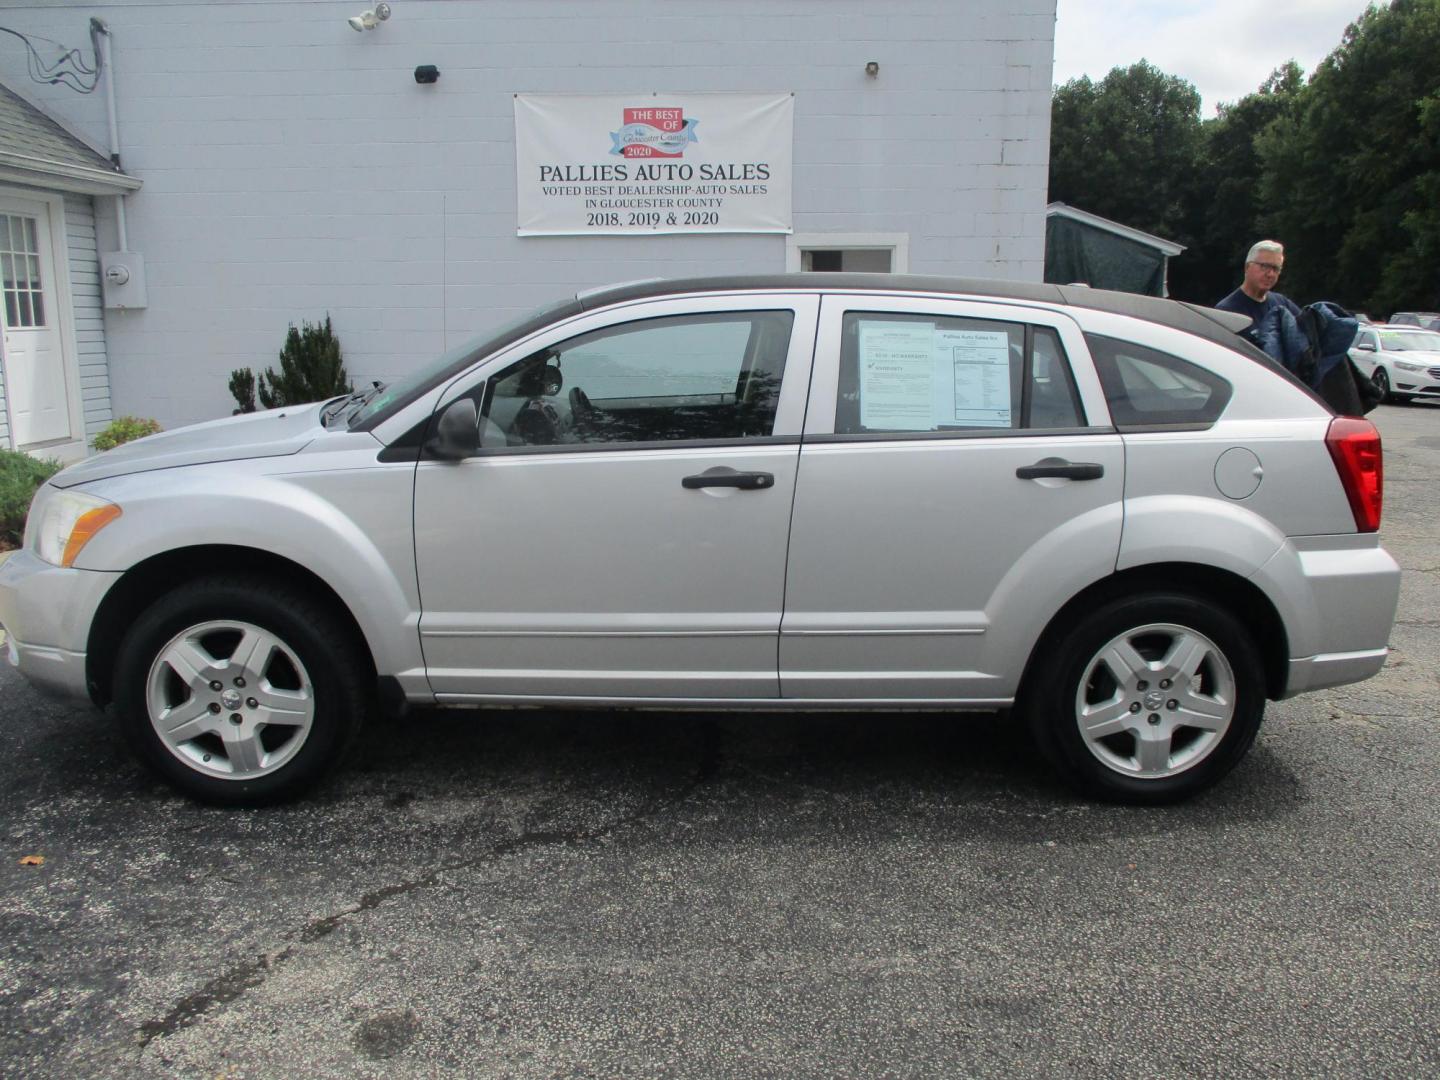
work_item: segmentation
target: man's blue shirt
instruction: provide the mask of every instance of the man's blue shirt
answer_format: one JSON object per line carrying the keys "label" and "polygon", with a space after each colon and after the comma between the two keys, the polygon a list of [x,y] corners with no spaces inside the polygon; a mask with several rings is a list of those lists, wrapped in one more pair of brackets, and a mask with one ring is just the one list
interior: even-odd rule
{"label": "man's blue shirt", "polygon": [[1238,288],[1215,305],[1218,309],[1230,311],[1251,317],[1253,322],[1242,334],[1271,357],[1293,372],[1298,370],[1308,344],[1298,325],[1299,307],[1286,297],[1274,291],[1268,293],[1265,300],[1257,302]]}
{"label": "man's blue shirt", "polygon": [[1255,301],[1244,293],[1243,289],[1238,288],[1217,303],[1214,307],[1251,316],[1258,325],[1264,316],[1278,304],[1289,310],[1291,315],[1298,318],[1300,310],[1296,304],[1280,293],[1273,291],[1269,292],[1264,301]]}

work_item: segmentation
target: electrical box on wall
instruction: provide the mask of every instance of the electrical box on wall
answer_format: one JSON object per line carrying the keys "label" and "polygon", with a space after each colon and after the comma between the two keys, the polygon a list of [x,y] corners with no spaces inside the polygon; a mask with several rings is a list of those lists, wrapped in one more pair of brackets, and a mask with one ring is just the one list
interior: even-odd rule
{"label": "electrical box on wall", "polygon": [[101,278],[104,307],[114,309],[135,309],[144,308],[148,305],[145,280],[144,256],[133,252],[111,252],[101,254]]}

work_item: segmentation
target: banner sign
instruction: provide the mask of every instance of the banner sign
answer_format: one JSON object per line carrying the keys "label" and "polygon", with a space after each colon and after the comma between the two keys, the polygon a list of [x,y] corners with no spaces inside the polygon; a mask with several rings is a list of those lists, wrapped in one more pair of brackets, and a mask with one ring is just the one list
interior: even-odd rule
{"label": "banner sign", "polygon": [[610,95],[515,95],[518,235],[599,235],[665,233],[791,233],[792,94],[693,93]]}

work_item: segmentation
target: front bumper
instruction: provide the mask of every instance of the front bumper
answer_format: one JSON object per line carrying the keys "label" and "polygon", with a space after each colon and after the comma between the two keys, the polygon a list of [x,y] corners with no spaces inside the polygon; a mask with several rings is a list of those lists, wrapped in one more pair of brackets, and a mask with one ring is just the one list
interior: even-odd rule
{"label": "front bumper", "polygon": [[1410,371],[1402,369],[1397,364],[1392,364],[1390,372],[1392,390],[1397,393],[1410,394],[1420,396],[1440,396],[1440,366],[1432,366],[1420,371]]}
{"label": "front bumper", "polygon": [[92,622],[101,601],[121,574],[54,567],[21,549],[0,561],[0,626],[5,630],[3,651],[6,659],[40,690],[68,698],[87,698],[86,651]]}

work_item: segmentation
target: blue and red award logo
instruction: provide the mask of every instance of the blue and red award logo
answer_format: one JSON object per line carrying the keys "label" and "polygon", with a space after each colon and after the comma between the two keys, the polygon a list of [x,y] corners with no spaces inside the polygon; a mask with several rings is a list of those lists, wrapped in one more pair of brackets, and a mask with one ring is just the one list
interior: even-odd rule
{"label": "blue and red award logo", "polygon": [[693,130],[698,121],[683,117],[683,109],[675,107],[624,108],[622,129],[610,133],[613,143],[610,153],[630,159],[651,158],[682,158],[686,144],[699,141]]}

